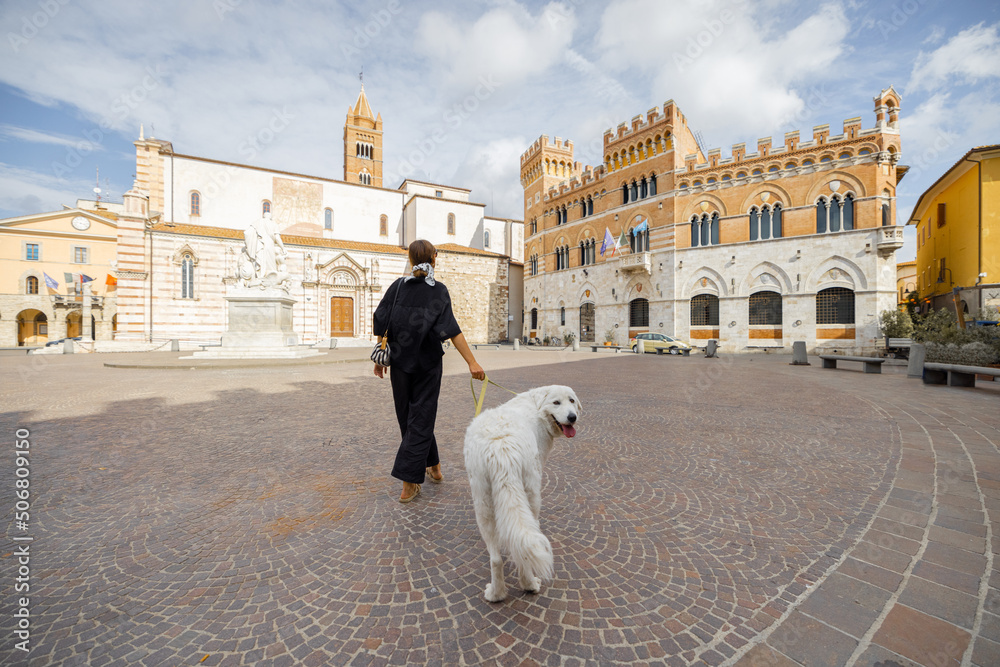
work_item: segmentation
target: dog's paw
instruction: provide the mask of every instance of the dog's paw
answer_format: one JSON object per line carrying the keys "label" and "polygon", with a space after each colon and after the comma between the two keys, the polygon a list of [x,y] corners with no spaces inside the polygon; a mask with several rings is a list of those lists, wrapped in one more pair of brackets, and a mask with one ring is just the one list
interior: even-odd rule
{"label": "dog's paw", "polygon": [[540,591],[541,585],[541,579],[537,577],[532,577],[528,578],[522,578],[520,583],[524,591],[532,594],[536,594]]}
{"label": "dog's paw", "polygon": [[495,591],[493,584],[491,582],[485,589],[484,595],[486,600],[492,602],[498,602],[503,601],[506,597],[506,590],[501,590]]}

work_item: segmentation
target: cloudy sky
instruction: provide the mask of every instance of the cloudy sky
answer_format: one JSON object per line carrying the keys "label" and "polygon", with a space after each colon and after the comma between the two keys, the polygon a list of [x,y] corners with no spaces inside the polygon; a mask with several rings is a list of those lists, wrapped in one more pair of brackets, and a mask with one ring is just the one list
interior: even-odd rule
{"label": "cloudy sky", "polygon": [[[673,98],[709,148],[721,147],[725,157],[733,144],[772,135],[780,145],[784,132],[798,129],[808,138],[814,125],[829,123],[835,131],[845,118],[861,115],[865,128],[874,126],[873,96],[892,83],[901,94],[902,162],[913,167],[899,188],[901,222],[905,221],[919,194],[972,146],[1000,142],[1000,4],[992,0],[926,0],[797,2],[789,0],[565,0],[561,2],[375,0],[369,3],[261,0],[3,0],[0,11],[0,218],[55,209],[92,196],[97,167],[103,192],[116,200],[131,184],[139,125],[183,153],[333,178],[343,178],[342,130],[347,108],[357,98],[361,68],[369,101],[384,120],[386,186],[395,187],[404,176],[470,188],[492,215],[522,217],[518,157],[539,134],[573,139],[581,162],[600,164],[602,131]],[[915,253],[910,232],[900,260]]]}

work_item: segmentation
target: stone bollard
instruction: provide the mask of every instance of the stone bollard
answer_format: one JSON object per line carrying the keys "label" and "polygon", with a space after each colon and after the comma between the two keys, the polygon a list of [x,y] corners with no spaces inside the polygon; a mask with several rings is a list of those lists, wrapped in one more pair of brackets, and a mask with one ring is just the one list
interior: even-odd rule
{"label": "stone bollard", "polygon": [[63,354],[74,354],[74,341],[68,338],[64,340],[63,350]]}
{"label": "stone bollard", "polygon": [[811,365],[808,361],[805,341],[793,341],[793,359],[790,365]]}
{"label": "stone bollard", "polygon": [[909,355],[907,373],[907,377],[912,378],[922,378],[926,356],[926,349],[924,344],[916,343],[912,343],[909,351]]}
{"label": "stone bollard", "polygon": [[336,338],[330,337],[328,345],[329,345],[329,349],[336,349],[337,345],[338,342]]}
{"label": "stone bollard", "polygon": [[707,341],[706,350],[706,358],[717,358],[718,342],[716,339],[711,339]]}
{"label": "stone bollard", "polygon": [[580,345],[578,340],[574,340],[572,346],[572,350],[577,353],[580,349]]}
{"label": "stone bollard", "polygon": [[513,349],[514,351],[518,351],[520,347],[520,340],[515,338],[513,342]]}
{"label": "stone bollard", "polygon": [[171,351],[174,352],[179,352],[180,350],[180,346],[179,339],[171,339]]}

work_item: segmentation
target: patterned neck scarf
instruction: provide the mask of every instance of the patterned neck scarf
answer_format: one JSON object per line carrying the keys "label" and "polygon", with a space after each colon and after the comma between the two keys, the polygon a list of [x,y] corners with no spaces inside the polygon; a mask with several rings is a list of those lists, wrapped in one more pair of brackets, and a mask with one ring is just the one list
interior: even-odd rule
{"label": "patterned neck scarf", "polygon": [[409,281],[417,277],[412,274],[419,270],[425,271],[427,275],[424,277],[424,281],[431,286],[435,286],[434,271],[434,267],[429,263],[422,263],[412,267],[411,275],[406,277],[403,281]]}

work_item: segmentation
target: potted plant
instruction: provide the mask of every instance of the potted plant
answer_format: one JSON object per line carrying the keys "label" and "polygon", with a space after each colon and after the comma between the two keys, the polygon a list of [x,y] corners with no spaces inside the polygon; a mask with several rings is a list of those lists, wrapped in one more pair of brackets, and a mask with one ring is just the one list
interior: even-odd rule
{"label": "potted plant", "polygon": [[543,339],[542,341],[544,346],[549,346],[551,342],[551,340],[550,336],[546,335]]}
{"label": "potted plant", "polygon": [[614,328],[610,328],[605,332],[605,336],[604,346],[611,346],[615,345],[615,341],[616,333]]}
{"label": "potted plant", "polygon": [[566,346],[571,346],[574,342],[576,338],[575,334],[572,332],[568,332],[563,335],[563,341]]}

